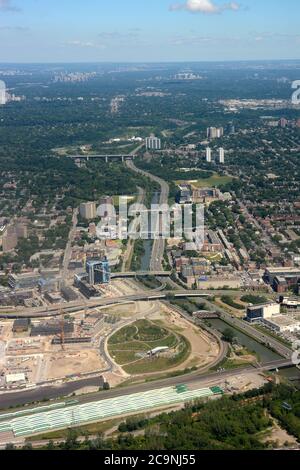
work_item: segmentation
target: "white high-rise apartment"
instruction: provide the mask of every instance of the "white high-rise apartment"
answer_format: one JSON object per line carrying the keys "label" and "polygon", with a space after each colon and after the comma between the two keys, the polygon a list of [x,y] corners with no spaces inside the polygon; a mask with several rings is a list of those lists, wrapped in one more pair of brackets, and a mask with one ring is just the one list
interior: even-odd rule
{"label": "white high-rise apartment", "polygon": [[96,211],[96,203],[94,202],[86,202],[88,203],[84,203],[80,204],[80,213],[81,217],[88,220],[93,219],[95,219],[97,214]]}
{"label": "white high-rise apartment", "polygon": [[211,163],[212,161],[212,151],[210,147],[207,147],[206,150],[206,161],[207,163]]}
{"label": "white high-rise apartment", "polygon": [[224,148],[219,148],[219,162],[220,164],[224,164],[225,162],[225,153]]}
{"label": "white high-rise apartment", "polygon": [[161,139],[154,137],[156,136],[153,136],[146,138],[146,148],[152,150],[161,150]]}
{"label": "white high-rise apartment", "polygon": [[6,87],[5,82],[0,80],[0,105],[5,105],[7,101],[6,91]]}
{"label": "white high-rise apartment", "polygon": [[211,128],[207,128],[207,137],[211,139],[220,138],[224,135],[224,131],[223,127],[218,128],[214,127],[209,127]]}

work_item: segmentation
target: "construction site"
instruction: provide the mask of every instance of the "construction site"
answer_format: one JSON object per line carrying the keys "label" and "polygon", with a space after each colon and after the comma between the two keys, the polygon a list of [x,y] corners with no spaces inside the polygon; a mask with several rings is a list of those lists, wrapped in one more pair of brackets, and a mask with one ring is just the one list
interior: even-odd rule
{"label": "construction site", "polygon": [[1,330],[0,355],[0,391],[22,388],[26,388],[44,384],[52,381],[74,379],[79,378],[83,375],[100,374],[106,367],[105,361],[101,358],[99,347],[100,336],[105,329],[105,316],[96,310],[82,313],[71,319],[62,312],[59,319],[39,320],[30,322],[27,320],[3,321],[0,326]]}
{"label": "construction site", "polygon": [[[193,325],[167,304],[154,300],[129,302],[123,305],[85,309],[69,316],[61,310],[60,315],[54,318],[28,320],[24,318],[13,320],[1,320],[0,325],[0,392],[57,384],[105,375],[107,382],[113,387],[132,377],[158,373],[174,372],[190,367],[205,368],[216,361],[220,353],[220,345],[215,337]],[[132,343],[116,345],[114,353],[109,346],[111,339],[123,329],[135,327],[136,322],[143,322],[145,328],[140,330],[141,338]],[[139,287],[133,280],[114,280],[108,290],[106,296],[129,295],[138,291]],[[159,353],[149,355],[147,351],[159,348]]]}

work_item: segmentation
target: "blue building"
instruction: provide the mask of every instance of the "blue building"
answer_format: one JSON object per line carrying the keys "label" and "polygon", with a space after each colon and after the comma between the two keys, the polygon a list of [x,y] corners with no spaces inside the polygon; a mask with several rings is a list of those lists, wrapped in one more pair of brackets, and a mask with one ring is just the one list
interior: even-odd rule
{"label": "blue building", "polygon": [[103,259],[99,260],[92,259],[87,261],[86,266],[86,270],[88,277],[88,282],[90,285],[103,284],[108,284],[110,281],[110,267],[109,262],[105,256]]}

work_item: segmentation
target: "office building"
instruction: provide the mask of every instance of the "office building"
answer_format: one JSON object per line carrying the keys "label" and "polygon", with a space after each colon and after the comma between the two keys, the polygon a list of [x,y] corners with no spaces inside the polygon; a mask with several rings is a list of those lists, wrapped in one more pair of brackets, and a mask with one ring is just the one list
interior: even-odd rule
{"label": "office building", "polygon": [[206,150],[206,161],[207,163],[211,163],[212,161],[212,151],[210,147],[207,147]]}
{"label": "office building", "polygon": [[93,285],[100,284],[108,284],[110,281],[110,267],[109,262],[105,256],[103,259],[99,260],[88,260],[86,264],[86,270],[88,277],[88,283],[93,286]]}
{"label": "office building", "polygon": [[8,277],[8,283],[10,288],[13,289],[32,289],[38,287],[39,283],[41,279],[41,275],[38,273],[27,273],[23,274],[10,274]]}
{"label": "office building", "polygon": [[0,80],[0,105],[5,105],[7,103],[6,86],[4,81]]}
{"label": "office building", "polygon": [[219,162],[220,164],[224,164],[225,162],[225,153],[224,148],[219,148]]}
{"label": "office building", "polygon": [[156,136],[153,136],[146,138],[146,148],[150,150],[161,150],[161,139],[154,137]]}
{"label": "office building", "polygon": [[278,333],[296,333],[300,331],[300,321],[297,320],[289,316],[285,315],[278,315],[268,319],[264,320],[264,324],[269,328],[274,331]]}
{"label": "office building", "polygon": [[78,286],[81,293],[83,295],[87,298],[89,299],[92,298],[99,298],[101,297],[101,293],[93,286],[89,285],[86,281],[82,280],[83,281],[80,281]]}
{"label": "office building", "polygon": [[80,213],[81,217],[88,220],[97,218],[96,217],[96,203],[94,202],[86,202],[88,203],[84,203],[80,204]]}
{"label": "office building", "polygon": [[280,315],[280,304],[273,302],[275,303],[270,303],[259,305],[249,306],[247,309],[247,319],[249,322],[253,322],[271,318],[276,315]]}

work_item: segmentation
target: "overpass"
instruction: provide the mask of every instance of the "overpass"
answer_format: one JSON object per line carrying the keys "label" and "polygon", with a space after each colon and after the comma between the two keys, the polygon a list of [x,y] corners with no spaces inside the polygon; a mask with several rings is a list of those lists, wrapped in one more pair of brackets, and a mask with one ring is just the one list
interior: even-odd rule
{"label": "overpass", "polygon": [[167,277],[167,278],[171,276],[172,272],[168,271],[144,271],[138,272],[132,271],[134,272],[125,272],[111,273],[111,278],[128,278],[145,277],[152,276],[163,277]]}
{"label": "overpass", "polygon": [[113,297],[97,298],[84,301],[80,300],[72,302],[55,305],[56,306],[30,308],[19,310],[12,312],[0,312],[0,318],[10,319],[25,318],[42,318],[53,317],[61,315],[61,309],[65,313],[75,314],[81,310],[130,303],[138,301],[166,300],[170,297],[176,298],[197,297],[207,298],[212,294],[203,292],[203,290],[186,290],[154,292],[148,290],[129,295],[117,297]]}
{"label": "overpass", "polygon": [[116,160],[120,160],[123,162],[130,160],[134,160],[137,156],[136,154],[113,154],[115,155],[107,154],[89,154],[83,155],[80,154],[76,155],[68,155],[67,157],[74,160],[86,161],[99,160],[103,160],[107,163],[111,160],[118,159]]}

